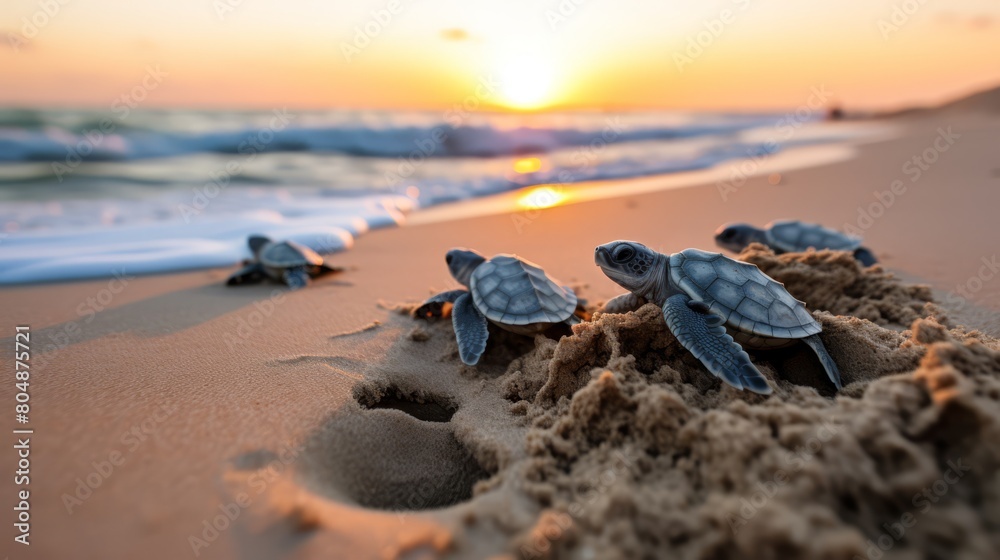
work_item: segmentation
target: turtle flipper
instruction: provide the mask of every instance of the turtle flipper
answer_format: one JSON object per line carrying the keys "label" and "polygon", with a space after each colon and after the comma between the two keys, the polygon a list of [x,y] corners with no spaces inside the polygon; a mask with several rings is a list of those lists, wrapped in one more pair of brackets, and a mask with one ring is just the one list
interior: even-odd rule
{"label": "turtle flipper", "polygon": [[244,284],[257,283],[264,279],[266,275],[263,267],[257,263],[251,262],[233,274],[227,280],[226,285],[231,286]]}
{"label": "turtle flipper", "polygon": [[747,353],[733,339],[725,330],[723,318],[709,312],[705,304],[691,300],[687,295],[677,294],[667,299],[663,305],[663,313],[667,326],[681,344],[703,363],[710,372],[738,390],[745,388],[760,394],[770,394],[772,390],[766,379],[752,363]]}
{"label": "turtle flipper", "polygon": [[305,267],[293,267],[286,269],[283,273],[283,281],[293,290],[294,290],[306,287],[310,283],[310,278]]}
{"label": "turtle flipper", "polygon": [[854,256],[863,266],[868,267],[877,264],[877,260],[873,253],[868,249],[864,247],[860,247],[854,250]]}
{"label": "turtle flipper", "polygon": [[414,311],[414,317],[427,320],[445,317],[451,314],[452,305],[462,295],[469,292],[464,289],[457,289],[443,292],[435,295],[430,298]]}
{"label": "turtle flipper", "polygon": [[630,292],[615,297],[605,303],[601,311],[605,313],[623,314],[632,311],[636,310],[646,303],[646,300]]}
{"label": "turtle flipper", "polygon": [[840,373],[837,365],[829,354],[822,341],[818,335],[812,335],[802,339],[815,353],[819,359],[825,371],[838,390],[842,389],[842,383]]}
{"label": "turtle flipper", "polygon": [[485,349],[489,334],[487,320],[475,306],[472,296],[466,292],[458,297],[455,301],[452,315],[452,319],[458,345],[460,358],[467,365],[476,365]]}

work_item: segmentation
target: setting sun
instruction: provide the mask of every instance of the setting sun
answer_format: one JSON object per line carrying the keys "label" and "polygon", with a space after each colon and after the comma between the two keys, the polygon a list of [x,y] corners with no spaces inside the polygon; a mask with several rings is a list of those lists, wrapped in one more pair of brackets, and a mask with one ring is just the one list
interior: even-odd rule
{"label": "setting sun", "polygon": [[554,67],[544,54],[533,49],[527,49],[503,53],[498,63],[498,71],[500,86],[504,103],[513,108],[520,109],[537,109],[552,103],[554,79]]}

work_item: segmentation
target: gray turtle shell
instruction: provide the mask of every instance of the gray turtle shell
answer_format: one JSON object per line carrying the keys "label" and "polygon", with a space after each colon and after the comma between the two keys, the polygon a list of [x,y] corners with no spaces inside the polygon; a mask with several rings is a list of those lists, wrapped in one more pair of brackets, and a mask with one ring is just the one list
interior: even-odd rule
{"label": "gray turtle shell", "polygon": [[821,326],[801,302],[795,299],[781,284],[760,271],[757,266],[728,258],[721,254],[692,249],[688,249],[669,257],[669,274],[671,283],[695,300],[704,302],[712,312],[724,318],[727,328],[764,337],[788,339],[802,338],[821,332]]}
{"label": "gray turtle shell", "polygon": [[785,252],[800,252],[805,251],[811,247],[817,249],[828,249],[846,251],[852,251],[860,247],[861,243],[860,239],[835,230],[818,225],[788,220],[790,221],[776,221],[767,225],[765,230],[769,243],[773,247]]}
{"label": "gray turtle shell", "polygon": [[492,322],[509,325],[526,325],[538,323],[558,323],[566,320],[573,315],[577,305],[577,296],[571,290],[565,289],[535,264],[512,255],[498,255],[478,266],[472,273],[469,287],[477,309]]}
{"label": "gray turtle shell", "polygon": [[268,244],[260,250],[259,259],[264,266],[275,268],[285,268],[310,265],[317,266],[323,263],[323,258],[309,247],[290,241],[284,241]]}

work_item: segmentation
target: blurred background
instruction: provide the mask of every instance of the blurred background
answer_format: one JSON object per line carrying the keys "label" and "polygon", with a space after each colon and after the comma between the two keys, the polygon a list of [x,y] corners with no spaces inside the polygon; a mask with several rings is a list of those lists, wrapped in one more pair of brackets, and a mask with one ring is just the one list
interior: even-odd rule
{"label": "blurred background", "polygon": [[[256,232],[297,239],[327,252],[346,249],[369,228],[398,225],[412,209],[538,185],[554,185],[571,190],[574,183],[709,168],[727,160],[763,156],[804,145],[838,141],[865,133],[863,129],[825,126],[825,120],[943,102],[1000,83],[1000,4],[990,0],[925,1],[849,0],[835,4],[786,0],[651,1],[520,0],[476,5],[450,0],[307,1],[247,0],[183,0],[139,3],[120,0],[6,0],[0,12],[0,225],[0,284],[107,276],[121,269],[146,273],[231,264],[246,256],[245,235]],[[543,197],[528,203],[545,206],[556,199]]]}

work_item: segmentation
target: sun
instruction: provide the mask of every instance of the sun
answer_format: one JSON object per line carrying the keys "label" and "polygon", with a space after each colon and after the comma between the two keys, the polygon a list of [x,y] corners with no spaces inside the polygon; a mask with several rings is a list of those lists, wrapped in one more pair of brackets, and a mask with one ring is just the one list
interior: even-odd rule
{"label": "sun", "polygon": [[539,51],[521,49],[504,53],[500,56],[497,66],[498,78],[503,102],[511,108],[528,110],[541,108],[552,102],[555,78],[554,66],[545,54]]}

